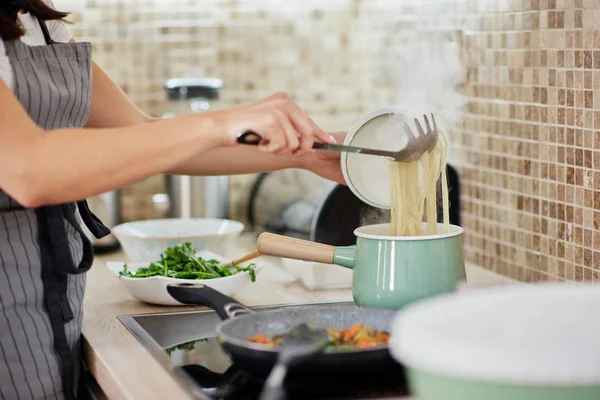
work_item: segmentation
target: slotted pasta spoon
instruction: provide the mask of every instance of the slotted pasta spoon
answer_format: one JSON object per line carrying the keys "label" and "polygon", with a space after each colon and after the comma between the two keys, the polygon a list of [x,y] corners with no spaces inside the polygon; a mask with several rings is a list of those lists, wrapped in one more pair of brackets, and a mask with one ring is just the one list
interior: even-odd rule
{"label": "slotted pasta spoon", "polygon": [[[438,131],[434,115],[431,113],[431,125],[427,115],[423,115],[426,129],[424,130],[421,123],[418,118],[414,118],[414,123],[418,132],[416,136],[410,126],[406,122],[402,125],[407,137],[406,146],[400,150],[396,151],[390,151],[349,146],[316,142],[313,145],[312,149],[342,152],[356,153],[386,157],[398,162],[408,162],[418,160],[425,152],[429,152],[436,146],[438,139]],[[262,137],[258,134],[252,131],[244,131],[238,135],[237,142],[241,144],[253,145],[257,145],[262,141]]]}

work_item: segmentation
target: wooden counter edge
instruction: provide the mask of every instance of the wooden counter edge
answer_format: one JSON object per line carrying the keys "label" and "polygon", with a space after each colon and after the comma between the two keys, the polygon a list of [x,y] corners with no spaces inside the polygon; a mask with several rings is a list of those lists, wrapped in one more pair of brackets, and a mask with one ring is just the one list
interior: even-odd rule
{"label": "wooden counter edge", "polygon": [[190,395],[160,363],[146,350],[117,318],[118,316],[179,311],[202,310],[206,307],[164,307],[145,304],[133,298],[119,281],[103,264],[103,258],[99,256],[88,274],[86,291],[84,299],[84,311],[82,331],[82,344],[84,361],[102,390],[110,399],[147,400],[172,398],[181,399],[193,399]]}
{"label": "wooden counter edge", "polygon": [[[82,340],[84,361],[105,395],[110,399],[119,399],[144,400],[173,398],[180,399],[194,399],[176,380],[136,339],[118,319],[116,315],[111,316],[114,321],[110,322],[103,318],[97,320],[110,324],[102,326],[109,329],[101,329],[97,324],[93,323],[94,316],[92,314],[84,326]],[[187,306],[184,310],[191,310]]]}

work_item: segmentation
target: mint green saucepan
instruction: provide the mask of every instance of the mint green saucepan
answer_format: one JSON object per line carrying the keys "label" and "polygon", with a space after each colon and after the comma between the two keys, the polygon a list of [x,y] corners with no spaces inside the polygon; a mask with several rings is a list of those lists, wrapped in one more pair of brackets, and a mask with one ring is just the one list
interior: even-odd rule
{"label": "mint green saucepan", "polygon": [[[453,291],[456,287],[457,283],[465,279],[465,273],[461,239],[463,229],[457,226],[450,226],[448,233],[424,236],[407,237],[389,236],[390,224],[363,226],[354,231],[358,241],[355,246],[337,247],[266,233],[261,234],[258,240],[258,252],[265,255],[330,264],[336,264],[353,270],[353,297],[357,305],[365,307],[392,309],[399,309],[412,302],[435,295]],[[444,231],[441,223],[438,227],[438,232]]]}

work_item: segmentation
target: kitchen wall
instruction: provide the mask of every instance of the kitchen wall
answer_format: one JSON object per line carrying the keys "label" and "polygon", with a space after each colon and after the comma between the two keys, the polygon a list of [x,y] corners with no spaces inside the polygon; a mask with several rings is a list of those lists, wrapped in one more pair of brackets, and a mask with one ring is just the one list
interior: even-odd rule
{"label": "kitchen wall", "polygon": [[[310,0],[137,0],[81,0],[73,19],[77,24],[72,28],[78,39],[94,41],[96,59],[143,109],[157,116],[166,109],[161,84],[165,78],[195,71],[224,79],[226,87],[220,107],[251,100],[278,90],[289,91],[325,129],[347,129],[362,113],[384,106],[401,106],[434,111],[448,123],[452,145],[451,161],[459,167],[463,180],[463,219],[466,260],[523,281],[555,280],[600,281],[600,41],[600,0],[330,0],[326,2]],[[125,190],[126,216],[130,219],[146,218],[149,213],[149,196],[162,188],[160,179],[152,179]],[[240,218],[249,177],[233,179],[233,215]],[[72,2],[56,0],[66,6]]]}
{"label": "kitchen wall", "polygon": [[559,280],[600,281],[600,133],[600,0],[523,0],[504,3],[511,9],[493,10],[464,9],[467,2],[453,2],[447,21],[449,25],[461,27],[464,33],[464,65],[467,69],[465,92],[469,102],[462,127],[454,138],[454,145],[461,150],[461,170],[464,181],[464,208],[465,242],[468,260],[490,269],[524,281]]}

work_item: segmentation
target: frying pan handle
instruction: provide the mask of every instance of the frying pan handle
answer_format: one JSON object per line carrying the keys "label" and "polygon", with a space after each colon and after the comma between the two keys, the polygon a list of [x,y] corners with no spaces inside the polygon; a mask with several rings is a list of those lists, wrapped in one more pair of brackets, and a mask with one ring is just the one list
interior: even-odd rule
{"label": "frying pan handle", "polygon": [[258,145],[261,141],[262,140],[261,136],[256,133],[252,131],[244,131],[237,135],[237,141],[239,144],[254,145]]}
{"label": "frying pan handle", "polygon": [[246,314],[254,313],[253,310],[239,303],[233,299],[203,284],[185,283],[178,283],[176,284],[168,284],[167,289],[168,293],[176,300],[184,304],[206,306],[216,311],[220,318],[223,320]]}
{"label": "frying pan handle", "polygon": [[308,261],[329,264],[333,264],[336,247],[332,246],[269,233],[263,233],[258,238],[257,247],[258,252],[264,255]]}

